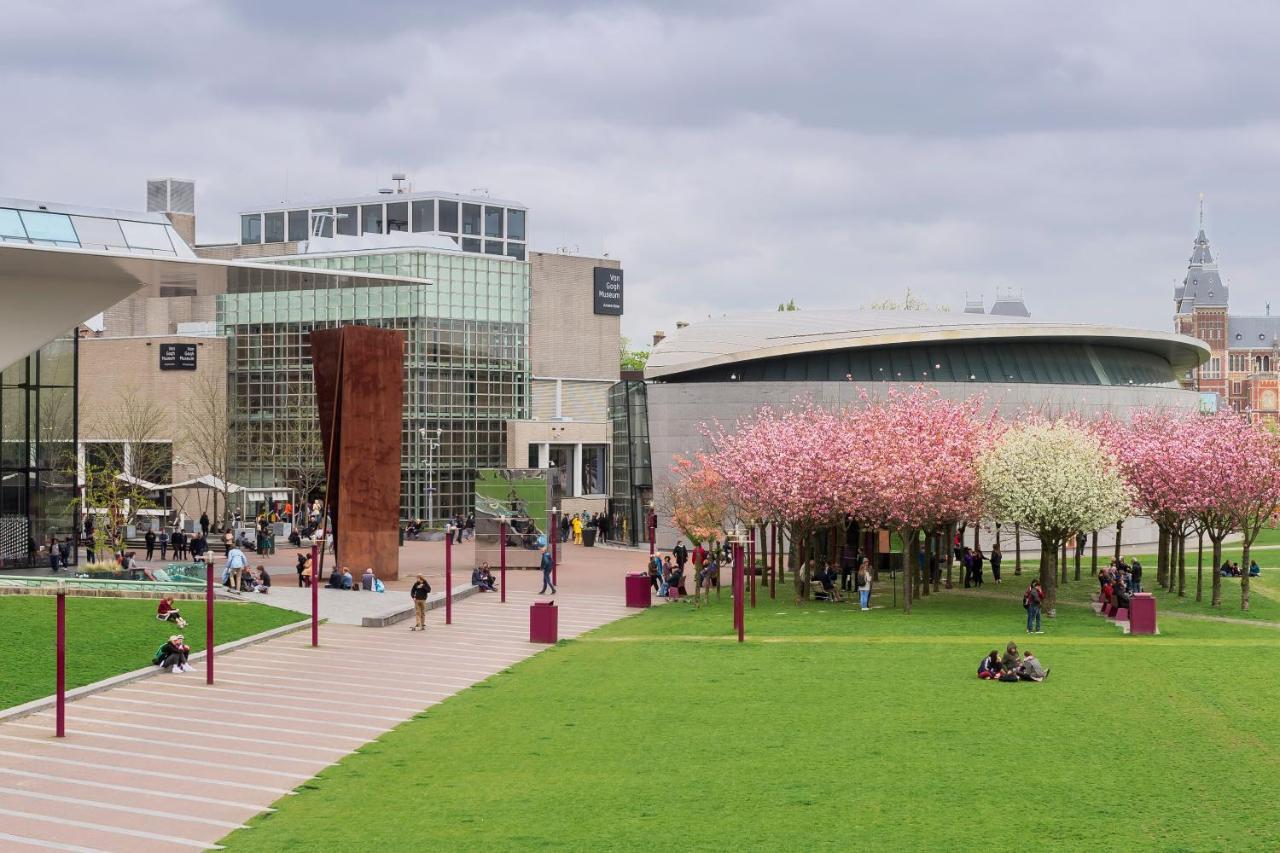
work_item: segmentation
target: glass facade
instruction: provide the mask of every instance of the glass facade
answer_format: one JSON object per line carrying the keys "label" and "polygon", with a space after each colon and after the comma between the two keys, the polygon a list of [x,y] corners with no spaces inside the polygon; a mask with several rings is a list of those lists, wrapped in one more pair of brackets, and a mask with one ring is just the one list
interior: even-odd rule
{"label": "glass facade", "polygon": [[925,344],[815,352],[746,361],[696,370],[670,377],[670,381],[691,382],[758,381],[875,381],[1021,383],[1100,385],[1177,385],[1172,364],[1154,353],[1116,346],[1060,341],[1011,341],[989,340],[977,342]]}
{"label": "glass facade", "polygon": [[[316,421],[308,333],[313,329],[355,323],[402,330],[405,338],[401,514],[404,519],[427,518],[430,503],[436,520],[472,510],[477,469],[506,467],[506,421],[528,418],[529,398],[528,340],[529,266],[507,258],[418,250],[412,251],[275,258],[279,270],[230,268],[227,295],[218,298],[219,331],[228,337],[229,413],[235,439],[232,481],[254,488],[285,486],[299,479],[294,468],[320,465],[318,442],[306,426]],[[347,275],[315,275],[310,268],[344,271]],[[421,283],[384,279],[388,275],[424,279]],[[441,429],[438,450],[430,447]]]}
{"label": "glass facade", "polygon": [[47,564],[47,556],[39,550],[53,535],[60,541],[78,534],[76,503],[76,445],[78,428],[77,379],[78,339],[71,335],[51,342],[0,372],[0,562],[3,566]]}
{"label": "glass facade", "polygon": [[636,545],[645,536],[645,519],[653,496],[652,465],[649,439],[646,385],[641,380],[625,380],[610,386],[608,408],[612,431],[610,493],[609,510],[615,537]]}

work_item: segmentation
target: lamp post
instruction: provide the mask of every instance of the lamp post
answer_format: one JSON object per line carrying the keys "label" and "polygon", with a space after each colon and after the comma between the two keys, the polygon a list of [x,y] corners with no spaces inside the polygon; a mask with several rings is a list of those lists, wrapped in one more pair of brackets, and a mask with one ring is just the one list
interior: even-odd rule
{"label": "lamp post", "polygon": [[651,558],[656,554],[656,531],[657,521],[654,501],[650,501],[648,505],[647,523],[649,543],[649,554]]}
{"label": "lamp post", "polygon": [[58,579],[56,590],[56,725],[55,736],[61,738],[65,736],[65,689],[66,643],[65,625],[66,617],[66,580]]}
{"label": "lamp post", "polygon": [[733,529],[727,537],[732,544],[733,560],[733,579],[732,584],[734,625],[738,635],[738,642],[744,642],[744,579],[743,552],[744,532],[741,524],[735,524]]}
{"label": "lamp post", "polygon": [[428,431],[426,427],[421,427],[418,431],[427,451],[427,465],[426,502],[427,524],[431,525],[434,520],[433,514],[434,510],[432,476],[434,472],[433,463],[433,453],[440,448],[443,429],[438,426],[435,431],[436,436],[433,440],[428,438]]}

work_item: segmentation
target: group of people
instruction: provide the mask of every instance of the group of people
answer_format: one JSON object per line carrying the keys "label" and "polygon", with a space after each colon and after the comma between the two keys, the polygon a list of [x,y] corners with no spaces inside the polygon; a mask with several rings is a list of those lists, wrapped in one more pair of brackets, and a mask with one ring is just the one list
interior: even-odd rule
{"label": "group of people", "polygon": [[464,541],[474,539],[475,533],[475,518],[473,513],[465,517],[459,514],[450,519],[446,526],[446,536],[452,538],[455,544],[459,544]]}
{"label": "group of people", "polygon": [[[324,587],[331,590],[385,592],[385,587],[371,567],[366,567],[358,582],[347,566],[332,570]],[[313,578],[313,569],[309,555],[299,554],[297,569],[299,580],[299,586],[311,587]]]}
{"label": "group of people", "polygon": [[997,649],[991,650],[980,663],[977,674],[979,679],[990,681],[1015,682],[1021,681],[1042,682],[1049,676],[1049,670],[1043,667],[1040,662],[1029,649],[1020,653],[1015,643],[1010,642],[1002,656]]}
{"label": "group of people", "polygon": [[984,565],[989,561],[993,581],[997,584],[1001,584],[1001,566],[1003,557],[998,541],[994,546],[989,558],[982,552],[980,547],[969,548],[961,543],[959,534],[957,534],[954,549],[954,556],[961,566],[965,588],[981,588],[984,583]]}
{"label": "group of people", "polygon": [[597,538],[601,541],[607,541],[610,537],[612,521],[608,514],[599,512],[593,513],[582,511],[575,514],[565,514],[561,516],[559,526],[559,536],[562,543],[572,541],[573,544],[583,544],[583,530],[593,529]]}
{"label": "group of people", "polygon": [[497,592],[495,579],[489,561],[483,561],[481,565],[473,570],[471,578],[472,585],[478,587],[480,592]]}
{"label": "group of people", "polygon": [[[1221,576],[1236,577],[1242,577],[1242,571],[1238,562],[1234,562],[1224,561],[1220,569]],[[1248,572],[1250,577],[1256,577],[1260,576],[1260,568],[1255,560],[1251,560]]]}
{"label": "group of people", "polygon": [[1113,559],[1106,568],[1099,570],[1098,579],[1100,586],[1100,600],[1106,604],[1127,609],[1131,595],[1142,592],[1142,564],[1135,558],[1127,562],[1123,556],[1118,559]]}

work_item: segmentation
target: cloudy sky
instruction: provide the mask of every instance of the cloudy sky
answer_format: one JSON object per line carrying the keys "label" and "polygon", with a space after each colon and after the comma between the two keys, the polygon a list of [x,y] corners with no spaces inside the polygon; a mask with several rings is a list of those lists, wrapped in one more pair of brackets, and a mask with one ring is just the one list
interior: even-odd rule
{"label": "cloudy sky", "polygon": [[253,204],[369,192],[402,169],[421,187],[466,192],[475,187],[528,204],[533,248],[570,247],[623,259],[627,275],[625,333],[639,341],[677,321],[763,308],[793,297],[804,310],[856,306],[909,289],[938,304],[1016,288],[1038,316],[1115,321],[1167,329],[1174,281],[1182,276],[1195,229],[1197,193],[1206,192],[1208,228],[1239,313],[1261,313],[1280,271],[1280,87],[1276,86],[1280,7],[1266,3],[1125,3],[931,2],[863,4],[851,2],[504,2],[181,0],[88,3],[62,0],[0,0],[1,195],[140,209],[146,177],[173,175],[197,180],[200,241],[235,239],[235,211]]}

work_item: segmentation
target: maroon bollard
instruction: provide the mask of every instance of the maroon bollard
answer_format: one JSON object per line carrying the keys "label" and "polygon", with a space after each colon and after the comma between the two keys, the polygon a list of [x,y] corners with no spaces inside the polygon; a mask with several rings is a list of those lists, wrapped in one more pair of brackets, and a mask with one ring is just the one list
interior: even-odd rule
{"label": "maroon bollard", "polygon": [[60,580],[57,587],[56,602],[56,737],[60,738],[65,736],[65,690],[66,640],[65,636],[66,606],[65,582]]}
{"label": "maroon bollard", "polygon": [[319,546],[313,543],[311,550],[311,564],[312,572],[310,581],[311,591],[312,616],[311,625],[311,643],[312,647],[318,647],[318,609],[319,567],[318,556]]}
{"label": "maroon bollard", "polygon": [[210,685],[214,684],[214,565],[212,560],[206,560],[206,683]]}
{"label": "maroon bollard", "polygon": [[506,554],[506,540],[507,536],[505,523],[501,523],[499,527],[500,545],[500,601],[506,603],[507,586],[506,569],[507,571]]}
{"label": "maroon bollard", "polygon": [[1130,597],[1129,614],[1129,634],[1152,635],[1157,634],[1156,603],[1155,597],[1149,593],[1136,593]]}
{"label": "maroon bollard", "polygon": [[445,545],[445,589],[446,601],[445,605],[446,615],[446,625],[452,624],[452,537],[446,534]]}
{"label": "maroon bollard", "polygon": [[744,582],[743,549],[741,543],[736,543],[734,547],[734,610],[739,643],[744,642],[744,592],[745,586]]}
{"label": "maroon bollard", "polygon": [[553,601],[541,601],[530,604],[530,620],[529,639],[531,643],[555,644],[558,639],[558,610]]}
{"label": "maroon bollard", "polygon": [[558,586],[558,545],[559,537],[557,520],[555,511],[549,514],[549,525],[548,540],[550,544],[550,551],[552,559],[552,586]]}

